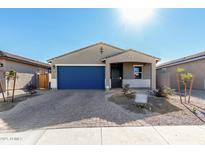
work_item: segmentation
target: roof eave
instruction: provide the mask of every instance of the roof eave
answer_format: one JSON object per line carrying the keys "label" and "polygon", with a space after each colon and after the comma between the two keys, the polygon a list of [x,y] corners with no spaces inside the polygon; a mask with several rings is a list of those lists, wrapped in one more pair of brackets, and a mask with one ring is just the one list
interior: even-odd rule
{"label": "roof eave", "polygon": [[48,65],[44,64],[42,64],[38,63],[40,64],[32,62],[20,59],[12,57],[10,57],[6,55],[4,55],[0,56],[0,57],[7,60],[14,61],[26,64],[30,65],[37,66],[45,68],[50,68],[49,63]]}
{"label": "roof eave", "polygon": [[156,63],[160,61],[162,59],[149,55],[142,52],[141,52],[131,49],[127,50],[124,51],[124,52],[111,56],[106,58],[106,57],[101,59],[101,61],[105,61],[106,59],[113,58],[114,57],[125,53],[131,51],[141,54],[146,55],[144,56],[148,56],[155,59],[156,61]]}
{"label": "roof eave", "polygon": [[185,59],[180,61],[178,61],[171,63],[172,62],[168,63],[162,64],[158,66],[157,65],[157,69],[160,69],[161,68],[174,66],[180,64],[182,64],[195,61],[198,60],[205,59],[205,55],[203,56],[197,57],[189,59]]}
{"label": "roof eave", "polygon": [[162,60],[160,58],[147,54],[143,52],[132,49],[128,49],[127,51],[131,51],[139,53],[144,55],[155,59],[159,61]]}

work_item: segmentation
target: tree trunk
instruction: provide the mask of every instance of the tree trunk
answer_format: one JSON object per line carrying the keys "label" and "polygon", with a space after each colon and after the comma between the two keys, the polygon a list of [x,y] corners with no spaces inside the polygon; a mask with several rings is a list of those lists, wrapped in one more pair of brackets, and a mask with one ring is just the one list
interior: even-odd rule
{"label": "tree trunk", "polygon": [[185,97],[184,95],[185,99],[185,103],[187,103],[186,99],[187,93],[187,83],[185,81],[184,86],[184,93]]}
{"label": "tree trunk", "polygon": [[177,80],[178,90],[180,98],[181,103],[182,103],[181,90],[180,83],[178,75],[176,75]]}
{"label": "tree trunk", "polygon": [[189,94],[188,103],[190,103],[191,93],[192,93],[193,81],[195,79],[192,78],[190,85]]}
{"label": "tree trunk", "polygon": [[7,78],[6,80],[7,84],[6,89],[7,97],[9,97],[9,80],[11,79]]}

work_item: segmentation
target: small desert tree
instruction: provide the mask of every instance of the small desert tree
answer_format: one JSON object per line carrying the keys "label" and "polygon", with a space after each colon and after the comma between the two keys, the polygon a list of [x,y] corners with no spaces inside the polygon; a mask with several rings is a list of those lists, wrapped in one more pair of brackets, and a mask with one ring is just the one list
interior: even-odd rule
{"label": "small desert tree", "polygon": [[13,80],[14,81],[13,86],[13,91],[12,89],[13,93],[12,96],[12,100],[13,102],[14,94],[15,87],[16,75],[16,71],[15,70],[11,70],[5,73],[5,77],[7,81],[7,96],[9,96],[9,85],[11,80]]}
{"label": "small desert tree", "polygon": [[187,102],[186,97],[187,99],[187,89],[189,85],[189,91],[188,104],[190,101],[191,94],[192,90],[193,80],[193,75],[191,73],[187,72],[185,72],[187,71],[183,68],[178,67],[176,71],[177,71],[177,73],[176,78],[177,76],[178,89],[180,96],[180,100],[182,104],[181,91],[181,83],[184,87],[184,93],[185,103]]}
{"label": "small desert tree", "polygon": [[9,89],[8,91],[11,79],[13,79],[15,76],[15,71],[13,70],[9,70],[11,71],[5,72],[5,76],[7,83],[7,96],[9,96]]}

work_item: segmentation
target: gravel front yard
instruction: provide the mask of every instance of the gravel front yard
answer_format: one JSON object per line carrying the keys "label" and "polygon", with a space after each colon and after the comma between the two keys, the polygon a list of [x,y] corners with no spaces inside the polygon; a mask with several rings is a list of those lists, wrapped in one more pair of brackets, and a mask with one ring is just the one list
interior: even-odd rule
{"label": "gravel front yard", "polygon": [[[119,91],[116,90],[107,92],[103,91],[91,90],[59,90],[57,91],[50,91],[46,92],[41,95],[26,99],[17,103],[15,107],[6,111],[0,112],[0,131],[6,132],[11,131],[24,131],[33,129],[64,128],[91,127],[106,127],[121,126],[119,127],[128,126],[133,127],[139,126],[162,125],[200,125],[205,124],[199,119],[183,105],[179,103],[179,98],[174,96],[167,100],[163,98],[149,97],[149,106],[152,110],[139,108],[127,102],[127,98],[119,96]],[[205,108],[205,100],[197,96],[192,99],[194,104]]]}
{"label": "gravel front yard", "polygon": [[[156,116],[151,116],[145,117],[144,121],[152,125],[203,125],[204,123],[182,104],[180,102],[178,96],[173,96],[166,100],[163,100],[163,98],[150,98],[150,101],[157,104],[159,104],[155,106],[160,108],[158,113],[154,113],[152,114]],[[165,105],[165,104],[169,104],[170,105]],[[196,102],[192,102],[193,104]],[[204,101],[203,103],[205,103]]]}
{"label": "gravel front yard", "polygon": [[27,100],[28,99],[30,99],[34,97],[42,95],[44,92],[45,91],[39,91],[38,89],[37,93],[31,95],[27,93],[21,94],[23,95],[18,95],[14,97],[14,102],[11,101],[11,97],[7,98],[6,97],[6,102],[3,101],[3,98],[0,97],[0,112],[1,112],[5,111],[10,110],[20,103]]}
{"label": "gravel front yard", "polygon": [[[178,96],[172,96],[168,98],[149,96],[148,106],[144,108],[140,108],[132,104],[132,100],[126,97],[119,91],[120,92],[115,92],[110,98],[109,96],[109,101],[113,102],[113,103],[117,104],[128,111],[142,116],[145,123],[147,124],[156,126],[157,125],[202,125],[204,124],[203,120],[205,120],[205,119],[200,120],[197,116],[192,113],[189,109],[182,104],[181,104]],[[205,113],[205,99],[202,98],[194,95],[192,98],[191,104],[201,108],[202,110],[203,108]],[[197,92],[202,94],[203,96],[203,92]]]}

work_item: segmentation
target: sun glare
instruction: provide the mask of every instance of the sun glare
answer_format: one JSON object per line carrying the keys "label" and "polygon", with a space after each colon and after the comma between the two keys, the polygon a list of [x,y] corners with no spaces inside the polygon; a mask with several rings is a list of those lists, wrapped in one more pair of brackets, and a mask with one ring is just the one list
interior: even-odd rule
{"label": "sun glare", "polygon": [[143,9],[139,8],[133,9],[135,8],[122,8],[124,9],[119,9],[120,15],[122,19],[123,22],[128,24],[132,24],[136,26],[141,25],[150,20],[151,20],[151,19],[154,14],[154,9],[150,9],[144,8]]}

